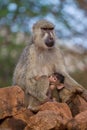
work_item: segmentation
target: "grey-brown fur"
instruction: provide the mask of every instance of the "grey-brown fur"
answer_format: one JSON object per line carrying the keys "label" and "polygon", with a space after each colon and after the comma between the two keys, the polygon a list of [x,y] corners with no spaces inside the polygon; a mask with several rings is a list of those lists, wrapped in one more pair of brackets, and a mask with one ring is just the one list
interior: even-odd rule
{"label": "grey-brown fur", "polygon": [[[34,95],[29,95],[27,90],[27,93],[26,91],[25,98],[25,103],[26,107],[29,107],[27,108],[33,111],[37,111],[38,110],[40,105],[48,101],[49,101],[49,97],[46,95],[48,91],[49,87],[49,81],[47,76],[41,76],[38,80],[36,84],[36,89],[34,84],[34,86],[31,86],[35,88],[33,91],[35,91],[36,94],[37,92],[37,97],[32,96]],[[38,98],[39,96],[39,100]]]}
{"label": "grey-brown fur", "polygon": [[[44,94],[42,95],[44,88],[40,86],[38,87],[37,88],[38,80],[37,80],[34,78],[38,76],[40,77],[44,75],[48,76],[55,72],[58,72],[62,74],[65,78],[65,85],[66,83],[68,87],[72,87],[69,89],[72,91],[84,91],[84,88],[74,80],[70,77],[66,70],[64,62],[63,56],[60,49],[57,47],[56,42],[55,34],[54,30],[47,32],[46,31],[41,29],[42,28],[54,28],[54,25],[51,23],[45,20],[42,21],[42,20],[33,25],[33,30],[32,39],[33,43],[31,45],[27,45],[23,51],[23,52],[18,62],[14,72],[13,79],[13,84],[16,85],[16,84],[18,85],[24,90],[25,94],[25,95],[33,97],[35,99],[35,103],[36,103],[36,99],[40,102],[45,102],[43,101],[47,98],[46,94]],[[48,40],[49,40],[50,36],[54,41],[50,42],[50,44],[53,42],[54,42],[53,46],[50,47],[46,46],[45,41]],[[31,104],[30,102],[28,105],[29,108],[29,104]],[[28,102],[31,100],[27,101]],[[49,45],[49,42],[48,43]],[[48,84],[47,85],[48,87]],[[34,100],[33,101],[34,103]],[[34,106],[33,107],[34,109]]]}

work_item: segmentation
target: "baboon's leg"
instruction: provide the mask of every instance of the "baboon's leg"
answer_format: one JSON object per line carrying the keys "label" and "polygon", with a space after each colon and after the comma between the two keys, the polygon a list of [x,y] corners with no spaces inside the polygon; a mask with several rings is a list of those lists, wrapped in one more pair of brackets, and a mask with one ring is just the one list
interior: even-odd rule
{"label": "baboon's leg", "polygon": [[47,99],[46,93],[48,88],[49,88],[49,81],[47,77],[43,76],[42,76],[37,80],[36,80],[33,78],[32,78],[28,80],[27,79],[26,91],[25,89],[26,93],[27,93],[31,95],[37,99],[41,102],[42,102],[46,99]]}
{"label": "baboon's leg", "polygon": [[36,91],[37,95],[39,101],[43,103],[46,99],[48,99],[47,95],[46,95],[49,88],[49,81],[47,76],[41,76],[37,81],[36,87]]}
{"label": "baboon's leg", "polygon": [[[36,87],[35,92],[35,94],[38,96],[36,97],[31,94],[27,93],[25,95],[25,103],[28,108],[33,111],[37,111],[39,108],[39,106],[49,100],[48,99],[48,98],[46,94],[48,90],[49,86],[49,82],[47,77],[43,76],[38,79],[36,85],[35,83]],[[35,87],[35,86],[33,87],[34,89]]]}

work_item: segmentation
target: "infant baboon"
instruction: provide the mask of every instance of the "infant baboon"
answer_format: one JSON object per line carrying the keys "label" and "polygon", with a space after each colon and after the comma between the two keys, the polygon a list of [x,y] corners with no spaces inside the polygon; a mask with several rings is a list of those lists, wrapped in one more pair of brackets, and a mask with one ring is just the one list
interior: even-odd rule
{"label": "infant baboon", "polygon": [[[33,31],[31,43],[25,47],[24,51],[23,52],[15,69],[13,77],[13,85],[18,85],[24,90],[25,96],[27,96],[28,108],[29,106],[29,101],[31,100],[30,96],[36,100],[32,102],[36,104],[37,104],[36,99],[40,101],[40,102],[44,102],[47,98],[47,95],[43,94],[42,95],[44,87],[43,89],[41,86],[41,84],[37,87],[38,82],[40,82],[40,77],[38,81],[35,77],[39,77],[43,76],[44,75],[48,77],[49,76],[55,72],[62,74],[65,78],[65,80],[64,84],[68,84],[64,86],[68,86],[70,87],[70,91],[71,93],[77,91],[78,91],[82,92],[82,96],[87,100],[87,93],[83,87],[70,77],[66,70],[64,62],[63,57],[60,50],[56,45],[56,40],[55,36],[54,25],[50,22],[46,20],[40,20],[33,25]],[[47,85],[45,84],[48,88],[48,82]],[[33,104],[31,108],[34,107]]]}
{"label": "infant baboon", "polygon": [[54,73],[50,76],[49,77],[49,81],[50,85],[49,83],[49,89],[47,94],[50,100],[51,99],[54,101],[60,101],[60,97],[59,96],[58,91],[64,88],[64,78],[65,80],[64,76],[58,73]]}
{"label": "infant baboon", "polygon": [[[39,89],[41,90],[42,88],[42,96],[44,96],[44,98],[47,94],[47,98],[43,101],[39,101],[36,97],[36,100],[31,94],[28,98],[26,94],[25,96],[25,105],[31,110],[35,112],[38,110],[40,105],[48,101],[59,101],[59,97],[57,89],[58,90],[62,90],[60,89],[64,88],[64,76],[62,76],[62,75],[58,73],[55,73],[50,76],[48,78],[47,76],[35,77],[38,81],[36,85],[37,86],[37,90],[36,90],[39,95]],[[27,102],[28,101],[30,102]]]}

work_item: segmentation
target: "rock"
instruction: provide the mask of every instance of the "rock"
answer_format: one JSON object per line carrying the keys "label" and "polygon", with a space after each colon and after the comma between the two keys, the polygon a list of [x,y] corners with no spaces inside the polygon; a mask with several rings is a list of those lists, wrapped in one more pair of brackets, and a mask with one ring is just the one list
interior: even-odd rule
{"label": "rock", "polygon": [[75,116],[81,112],[85,111],[86,109],[87,111],[87,103],[80,95],[76,95],[69,104],[69,106],[71,110],[73,116]]}
{"label": "rock", "polygon": [[69,108],[67,105],[68,104],[63,103],[59,103],[55,102],[56,103],[50,102],[49,102],[45,103],[45,104],[41,106],[40,111],[35,115],[29,118],[28,126],[24,129],[27,130],[31,130],[29,129],[36,130],[53,130],[51,129],[56,130],[65,130],[66,128],[66,124],[70,119],[71,121],[72,116]]}
{"label": "rock", "polygon": [[29,129],[36,130],[52,130],[50,129],[57,130],[62,130],[66,128],[64,124],[61,116],[57,113],[53,111],[45,110],[46,111],[41,111],[37,114],[34,116],[32,116],[29,120],[28,126],[24,129],[27,130],[31,130]]}
{"label": "rock", "polygon": [[68,122],[67,126],[67,130],[87,130],[87,111],[83,111],[85,112],[82,112],[76,116],[75,117],[75,118]]}
{"label": "rock", "polygon": [[[48,102],[44,104],[39,107],[39,111],[36,113],[32,113],[29,109],[25,108],[24,103],[24,93],[21,88],[17,86],[12,86],[14,87],[1,88],[0,91],[0,130],[67,130],[86,130],[87,128],[87,118],[86,120],[87,114],[87,103],[83,98],[78,95],[75,96],[69,104],[69,106],[65,103],[52,102]],[[72,117],[72,114],[75,116],[76,117]],[[71,112],[72,110],[72,113]]]}
{"label": "rock", "polygon": [[0,130],[24,130],[25,126],[27,125],[25,121],[24,123],[24,121],[20,119],[15,119],[14,117],[10,117],[6,119],[3,121],[4,122],[0,124]]}
{"label": "rock", "polygon": [[0,129],[1,130],[1,129],[4,130],[4,129],[9,130],[24,130],[24,129],[26,126],[28,122],[30,116],[33,116],[33,114],[30,110],[26,109],[25,110],[20,112],[21,113],[17,113],[17,115],[14,115],[10,117],[8,117],[3,120],[1,120]]}
{"label": "rock", "polygon": [[13,87],[0,88],[0,119],[4,119],[4,118],[12,116],[18,113],[19,113],[25,109],[24,106],[24,93],[21,89],[21,88],[17,86],[13,86]]}
{"label": "rock", "polygon": [[24,129],[27,124],[29,117],[33,115],[33,113],[29,110],[24,107],[24,93],[21,89],[21,88],[17,86],[12,86],[14,87],[1,88],[0,91],[0,129],[1,129],[5,130],[3,129],[16,130],[24,130]]}
{"label": "rock", "polygon": [[34,115],[30,110],[26,108],[23,112],[19,113],[18,114],[13,116],[15,119],[19,119],[27,123],[28,123],[29,117],[33,116]]}
{"label": "rock", "polygon": [[73,117],[72,116],[69,106],[65,103],[52,102],[48,102],[46,103],[42,105],[41,104],[40,111],[49,110],[54,111],[59,114],[63,117],[67,119],[68,120],[69,120]]}

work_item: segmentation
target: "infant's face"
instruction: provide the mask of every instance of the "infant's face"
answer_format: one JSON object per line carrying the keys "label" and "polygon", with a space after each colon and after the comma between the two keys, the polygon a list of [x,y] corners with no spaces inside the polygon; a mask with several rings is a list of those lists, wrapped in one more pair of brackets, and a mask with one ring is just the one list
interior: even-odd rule
{"label": "infant's face", "polygon": [[53,75],[49,77],[49,81],[55,83],[57,80],[56,76],[53,76]]}

